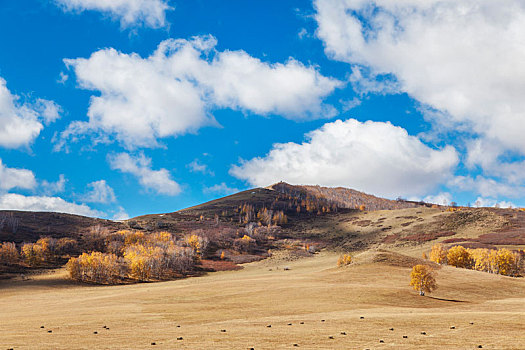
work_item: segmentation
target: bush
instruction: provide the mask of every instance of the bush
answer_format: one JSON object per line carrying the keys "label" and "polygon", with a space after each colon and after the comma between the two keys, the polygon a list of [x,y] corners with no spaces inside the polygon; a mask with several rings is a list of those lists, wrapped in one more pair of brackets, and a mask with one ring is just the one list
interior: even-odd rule
{"label": "bush", "polygon": [[344,254],[338,258],[337,265],[339,267],[346,266],[352,263],[352,258],[350,254]]}

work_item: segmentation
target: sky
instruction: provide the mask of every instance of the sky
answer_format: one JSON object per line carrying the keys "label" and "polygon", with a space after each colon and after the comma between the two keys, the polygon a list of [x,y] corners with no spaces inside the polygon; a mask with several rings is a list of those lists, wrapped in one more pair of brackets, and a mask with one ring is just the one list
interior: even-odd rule
{"label": "sky", "polygon": [[279,1],[257,0],[0,0],[0,210],[56,211],[118,220],[150,213],[171,212],[243,190],[283,181],[295,184],[342,186],[393,199],[400,197],[443,204],[514,207],[525,205],[525,1],[513,0],[375,0],[296,0]]}

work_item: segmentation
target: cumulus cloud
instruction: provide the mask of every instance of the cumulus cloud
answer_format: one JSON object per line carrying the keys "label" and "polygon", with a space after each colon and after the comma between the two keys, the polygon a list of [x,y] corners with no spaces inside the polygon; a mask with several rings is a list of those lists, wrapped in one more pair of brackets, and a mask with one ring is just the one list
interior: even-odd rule
{"label": "cumulus cloud", "polygon": [[171,175],[167,169],[153,170],[151,168],[151,159],[146,157],[142,154],[135,157],[130,156],[128,153],[120,153],[114,155],[108,156],[108,160],[112,169],[116,169],[122,172],[131,174],[137,177],[139,181],[139,183],[147,189],[153,190],[160,194],[175,196],[181,192],[181,186],[171,178]]}
{"label": "cumulus cloud", "polygon": [[291,58],[285,63],[266,63],[241,51],[215,51],[216,39],[208,35],[186,40],[167,40],[160,43],[156,51],[149,57],[143,58],[136,54],[125,54],[112,49],[105,49],[95,52],[88,58],[68,59],[64,62],[74,71],[80,87],[87,90],[98,91],[101,95],[92,97],[88,111],[89,122],[74,122],[62,134],[56,148],[62,148],[66,140],[86,133],[112,135],[129,149],[158,146],[158,139],[193,132],[203,126],[217,124],[211,115],[212,109],[227,108],[264,115],[278,114],[291,119],[306,119],[332,117],[335,113],[334,108],[323,103],[323,99],[341,84],[338,80],[322,76],[315,67],[305,65]]}
{"label": "cumulus cloud", "polygon": [[84,204],[77,204],[65,201],[65,200],[59,197],[37,196],[27,196],[11,193],[7,193],[5,194],[0,194],[0,210],[13,210],[34,211],[57,212],[73,214],[94,217],[99,217],[105,214],[90,208],[90,207]]}
{"label": "cumulus cloud", "polygon": [[35,103],[31,104],[30,103],[24,104],[19,102],[19,97],[11,93],[7,87],[6,81],[0,77],[0,146],[7,148],[17,148],[29,145],[40,133],[43,128],[43,123],[47,124],[54,121],[60,117],[60,107],[52,101],[41,99],[37,99]]}
{"label": "cumulus cloud", "polygon": [[116,201],[116,196],[115,196],[113,188],[108,185],[105,180],[101,180],[92,182],[87,185],[88,189],[89,189],[87,193],[82,197],[84,201],[91,203],[101,203],[105,204],[112,203]]}
{"label": "cumulus cloud", "polygon": [[142,25],[153,28],[158,28],[163,27],[167,24],[166,19],[166,11],[171,10],[167,0],[54,0],[58,5],[66,11],[80,12],[88,10],[93,10],[103,12],[120,21],[122,27],[128,27]]}
{"label": "cumulus cloud", "polygon": [[325,124],[319,129],[313,131],[306,135],[307,140],[301,144],[291,143],[275,144],[266,156],[252,159],[230,169],[231,174],[256,186],[265,186],[281,180],[296,184],[317,184],[325,186],[345,186],[387,197],[424,195],[429,191],[449,178],[458,162],[457,150],[449,146],[439,150],[428,147],[417,138],[409,135],[406,130],[388,123],[370,121],[363,123],[353,119]]}
{"label": "cumulus cloud", "polygon": [[443,118],[431,118],[434,123],[444,122],[449,129],[461,125],[490,143],[500,145],[499,153],[489,155],[494,159],[509,150],[525,155],[525,81],[525,71],[522,67],[525,60],[525,47],[522,39],[525,28],[525,3],[520,0],[488,1],[467,0],[463,1],[447,0],[404,0],[400,1],[384,0],[315,0],[317,26],[317,36],[324,42],[327,55],[331,58],[352,64],[353,81],[374,90],[374,86],[369,87],[367,77],[391,79],[394,89],[388,93],[397,91],[404,92],[430,108],[440,111]]}
{"label": "cumulus cloud", "polygon": [[6,191],[10,190],[14,188],[25,189],[33,189],[37,183],[34,175],[32,171],[26,169],[10,168],[4,165],[0,158],[0,191]]}

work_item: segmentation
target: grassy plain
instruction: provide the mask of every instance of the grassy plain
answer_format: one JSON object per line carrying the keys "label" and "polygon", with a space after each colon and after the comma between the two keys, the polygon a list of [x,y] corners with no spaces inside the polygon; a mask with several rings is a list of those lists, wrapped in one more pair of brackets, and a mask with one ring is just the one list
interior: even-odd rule
{"label": "grassy plain", "polygon": [[337,254],[322,252],[310,258],[292,259],[286,253],[278,252],[270,259],[245,265],[243,270],[212,273],[206,276],[168,282],[117,286],[92,286],[80,285],[67,280],[64,270],[56,270],[24,280],[0,281],[0,348],[29,349],[246,349],[462,349],[476,349],[480,345],[485,349],[525,349],[525,280],[474,271],[444,267],[437,271],[438,290],[428,297],[421,297],[409,287],[410,262],[401,256],[369,251],[355,257],[355,264],[345,268],[335,268]]}

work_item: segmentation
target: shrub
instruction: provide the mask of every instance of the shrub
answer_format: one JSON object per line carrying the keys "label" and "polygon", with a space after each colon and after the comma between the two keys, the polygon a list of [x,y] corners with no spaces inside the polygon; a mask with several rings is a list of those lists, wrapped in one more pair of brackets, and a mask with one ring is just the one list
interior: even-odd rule
{"label": "shrub", "polygon": [[350,254],[343,254],[338,258],[337,265],[339,267],[346,266],[352,263],[352,258]]}

